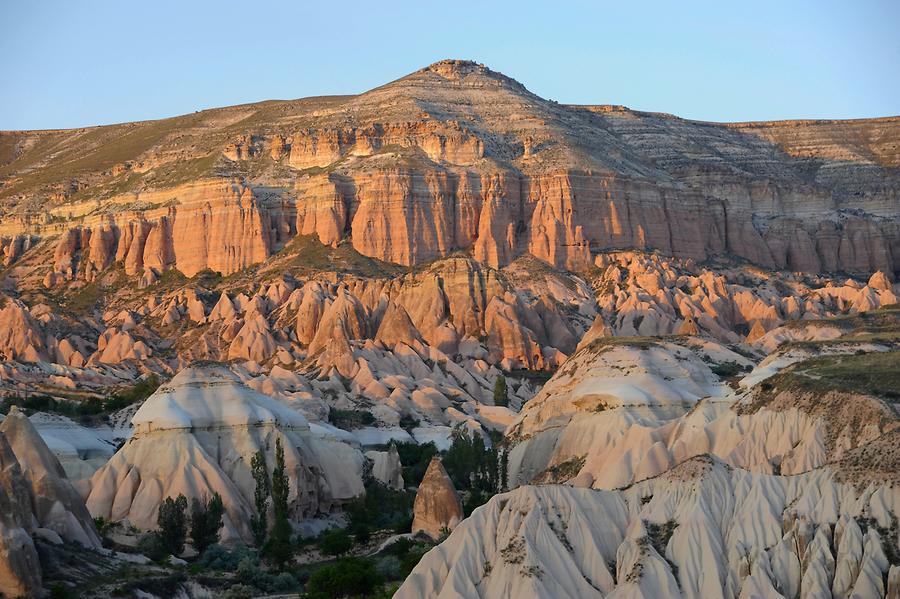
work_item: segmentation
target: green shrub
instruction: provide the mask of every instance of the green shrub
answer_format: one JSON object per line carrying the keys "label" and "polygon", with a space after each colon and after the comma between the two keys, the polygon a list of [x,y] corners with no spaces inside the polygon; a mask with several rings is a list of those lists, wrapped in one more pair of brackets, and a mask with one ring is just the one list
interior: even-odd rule
{"label": "green shrub", "polygon": [[215,544],[207,549],[200,557],[197,563],[208,569],[231,572],[236,570],[241,561],[249,558],[252,562],[259,563],[259,557],[257,551],[242,544],[238,544],[230,551],[221,545]]}
{"label": "green shrub", "polygon": [[351,538],[345,530],[341,529],[329,529],[321,533],[318,538],[317,544],[321,551],[329,555],[335,556],[344,554],[350,550],[353,544]]}
{"label": "green shrub", "polygon": [[376,421],[375,417],[369,412],[365,410],[346,410],[331,408],[329,411],[329,422],[338,427],[346,430],[350,430],[374,424]]}
{"label": "green shrub", "polygon": [[363,558],[350,557],[341,559],[334,563],[321,567],[312,574],[306,586],[307,596],[314,599],[320,599],[342,597],[364,596],[373,592],[377,586],[381,584],[381,579],[372,562]]}
{"label": "green shrub", "polygon": [[158,533],[153,532],[142,535],[139,539],[137,545],[137,551],[152,560],[158,562],[167,557],[169,553],[164,542]]}
{"label": "green shrub", "polygon": [[420,445],[413,442],[395,444],[403,467],[403,477],[406,485],[416,487],[420,484],[423,478],[432,457],[438,453],[437,448],[433,442]]}

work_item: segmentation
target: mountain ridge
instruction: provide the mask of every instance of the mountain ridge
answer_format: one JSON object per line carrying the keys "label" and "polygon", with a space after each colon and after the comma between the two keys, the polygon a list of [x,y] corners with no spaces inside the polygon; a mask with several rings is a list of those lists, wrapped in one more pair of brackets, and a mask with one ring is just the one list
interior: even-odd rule
{"label": "mountain ridge", "polygon": [[[868,275],[880,269],[893,278],[900,254],[900,117],[847,121],[798,121],[716,124],[621,108],[575,107],[540,98],[513,79],[472,61],[443,60],[359,95],[262,102],[208,110],[162,120],[44,133],[8,132],[0,137],[0,245],[10,265],[34,242],[78,230],[58,246],[51,281],[71,278],[77,270],[64,265],[87,250],[102,270],[133,252],[134,268],[159,275],[172,267],[191,274],[228,263],[224,275],[270,256],[297,235],[314,235],[327,246],[347,240],[366,257],[408,266],[471,247],[476,259],[496,267],[528,253],[559,268],[580,271],[590,267],[597,250],[632,248],[655,249],[674,256],[702,260],[718,255],[733,255],[767,268]],[[208,237],[223,226],[258,249],[248,254],[242,245]],[[210,259],[189,267],[178,255],[197,242]],[[179,241],[187,217],[203,222],[200,240]],[[101,242],[90,230],[109,227]],[[148,238],[158,256],[144,256]],[[224,252],[235,255],[227,260],[213,257]]]}

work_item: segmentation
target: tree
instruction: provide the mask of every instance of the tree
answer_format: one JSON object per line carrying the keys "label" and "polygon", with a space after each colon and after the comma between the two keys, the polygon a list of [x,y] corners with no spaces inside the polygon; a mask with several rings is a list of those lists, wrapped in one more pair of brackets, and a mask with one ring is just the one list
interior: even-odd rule
{"label": "tree", "polygon": [[185,511],[187,507],[187,500],[181,493],[175,500],[168,496],[159,506],[157,523],[159,528],[159,535],[165,548],[173,555],[178,555],[183,552],[187,529],[187,525]]}
{"label": "tree", "polygon": [[219,538],[219,531],[223,524],[224,506],[221,497],[218,493],[214,493],[213,497],[206,502],[202,502],[195,498],[192,501],[190,532],[192,543],[196,551],[201,554],[210,546],[218,542]]}
{"label": "tree", "polygon": [[337,556],[348,552],[351,548],[353,543],[350,537],[346,531],[342,529],[337,528],[327,530],[321,533],[317,540],[317,544],[322,552],[333,556]]}
{"label": "tree", "polygon": [[493,391],[493,398],[495,405],[504,407],[508,406],[509,401],[508,396],[508,386],[505,377],[501,374],[496,379]]}
{"label": "tree", "polygon": [[274,511],[274,522],[269,541],[266,548],[267,555],[281,568],[290,559],[294,550],[291,544],[291,534],[292,530],[288,518],[288,505],[289,483],[285,467],[284,450],[280,438],[276,438],[276,464],[272,474],[271,493]]}
{"label": "tree", "polygon": [[499,469],[497,443],[493,443],[491,449],[487,448],[481,435],[477,434],[470,435],[466,430],[455,430],[451,447],[446,453],[442,460],[445,468],[457,489],[462,490],[479,490],[493,494],[498,489]]}
{"label": "tree", "polygon": [[262,547],[266,540],[268,523],[267,518],[269,490],[269,481],[265,456],[261,449],[253,457],[251,461],[251,473],[256,483],[254,495],[255,514],[251,516],[250,525],[256,547]]}
{"label": "tree", "polygon": [[318,569],[311,575],[306,588],[308,597],[321,598],[368,596],[382,581],[372,562],[362,558],[348,557]]}

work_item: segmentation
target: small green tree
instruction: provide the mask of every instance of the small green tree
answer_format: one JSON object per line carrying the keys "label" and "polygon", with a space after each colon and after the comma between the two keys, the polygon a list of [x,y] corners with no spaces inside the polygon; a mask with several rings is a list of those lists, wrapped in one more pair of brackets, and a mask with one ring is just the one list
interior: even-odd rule
{"label": "small green tree", "polygon": [[306,588],[308,597],[317,599],[322,598],[367,596],[383,581],[370,560],[354,557],[348,557],[318,569],[311,575]]}
{"label": "small green tree", "polygon": [[256,513],[251,516],[250,525],[256,547],[263,547],[266,540],[268,523],[267,519],[268,499],[270,491],[269,479],[267,469],[265,455],[261,449],[253,457],[251,461],[251,473],[255,481],[254,504]]}
{"label": "small green tree", "polygon": [[187,505],[187,500],[184,495],[180,494],[175,500],[168,496],[159,506],[157,523],[159,528],[158,533],[166,550],[174,556],[183,553],[187,530],[187,524],[185,512]]}
{"label": "small green tree", "polygon": [[224,506],[221,497],[218,493],[214,493],[213,497],[206,502],[202,502],[195,498],[192,501],[190,532],[192,543],[196,551],[201,554],[210,546],[218,542],[219,538],[219,531],[223,524]]}
{"label": "small green tree", "polygon": [[334,556],[342,555],[350,550],[353,544],[348,532],[342,529],[336,528],[327,530],[321,533],[317,540],[317,545],[323,553]]}
{"label": "small green tree", "polygon": [[266,548],[266,553],[280,568],[291,559],[293,551],[291,543],[291,534],[292,530],[288,518],[288,504],[289,482],[285,467],[284,450],[280,438],[276,438],[276,464],[272,474],[271,493],[274,511],[274,522],[269,541]]}
{"label": "small green tree", "polygon": [[501,374],[496,379],[493,391],[493,398],[495,405],[504,407],[508,406],[509,401],[508,396],[508,386],[505,377]]}

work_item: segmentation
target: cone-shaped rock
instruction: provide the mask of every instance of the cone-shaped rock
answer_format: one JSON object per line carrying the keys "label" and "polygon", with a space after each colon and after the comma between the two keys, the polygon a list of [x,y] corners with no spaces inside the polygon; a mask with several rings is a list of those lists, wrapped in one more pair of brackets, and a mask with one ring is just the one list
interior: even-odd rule
{"label": "cone-shaped rock", "polygon": [[100,547],[101,543],[84,502],[70,482],[58,460],[48,447],[24,413],[14,406],[0,426],[0,431],[7,439],[19,463],[29,487],[31,498],[31,510],[38,526],[52,530],[64,539],[89,547]]}
{"label": "cone-shaped rock", "polygon": [[435,456],[431,461],[421,484],[418,489],[414,504],[414,516],[412,528],[412,533],[423,532],[436,540],[440,538],[442,529],[453,529],[463,518],[462,504],[458,494],[439,457]]}

